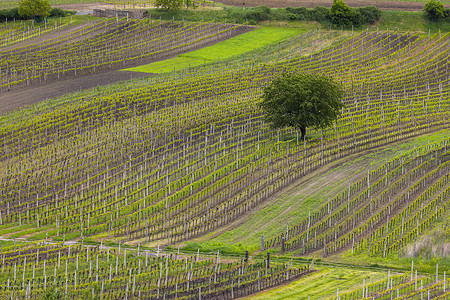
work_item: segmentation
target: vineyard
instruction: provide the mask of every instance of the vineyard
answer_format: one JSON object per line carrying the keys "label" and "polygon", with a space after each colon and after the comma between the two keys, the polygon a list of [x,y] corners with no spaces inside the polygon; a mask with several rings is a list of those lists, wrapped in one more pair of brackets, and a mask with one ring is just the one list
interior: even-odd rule
{"label": "vineyard", "polygon": [[46,22],[42,25],[38,25],[34,26],[34,22],[30,25],[25,22],[13,21],[8,23],[0,24],[0,49],[26,40],[31,38],[40,36],[53,31],[62,29],[68,27],[72,24],[72,20],[69,18],[61,18],[53,23]]}
{"label": "vineyard", "polygon": [[299,269],[290,265],[271,265],[269,260],[258,263],[251,263],[247,261],[221,262],[220,254],[206,258],[194,255],[188,256],[176,254],[162,254],[143,249],[113,248],[102,246],[93,246],[54,244],[31,244],[18,247],[11,245],[2,249],[2,285],[1,298],[40,299],[48,287],[52,286],[73,298],[88,295],[104,297],[109,299],[138,298],[173,298],[189,299],[196,297],[227,299],[244,296],[303,276],[314,271],[305,267]]}
{"label": "vineyard", "polygon": [[[125,67],[146,63],[195,49],[250,30],[250,27],[241,25],[226,25],[207,23],[193,23],[152,21],[148,19],[137,21],[114,19],[108,19],[69,33],[54,39],[49,39],[43,42],[7,50],[0,51],[0,92],[10,91],[19,87],[33,85],[47,81]],[[5,36],[5,45],[7,40]]]}
{"label": "vineyard", "polygon": [[[450,193],[450,90],[449,85],[450,35],[446,33],[424,34],[377,31],[343,32],[317,29],[240,57],[207,65],[187,68],[160,75],[97,88],[51,100],[0,115],[0,269],[0,297],[6,299],[40,299],[53,287],[70,299],[87,297],[109,299],[230,299],[247,296],[283,284],[305,279],[321,271],[321,267],[344,255],[371,262],[405,257],[407,248],[439,223],[448,220]],[[40,34],[41,28],[0,27],[0,41],[6,49],[0,49],[0,92],[4,93],[60,79],[136,66],[188,52],[254,29],[245,25],[112,18],[96,22],[53,39],[16,47],[9,45]],[[343,190],[326,198],[293,224],[275,224],[281,229],[269,236],[258,236],[257,250],[228,257],[219,251],[186,251],[190,241],[202,241],[226,228],[245,226],[245,217],[279,196],[286,188],[328,166],[343,163],[376,150],[430,135],[435,138],[359,171],[357,180],[341,183]],[[264,120],[264,115],[258,104],[264,86],[281,73],[294,69],[331,76],[343,85],[346,93],[341,117],[328,129],[311,129],[304,142],[294,128],[273,129]],[[382,280],[364,281],[343,291],[332,289],[325,299],[444,299],[449,297],[448,254],[442,247],[441,260],[431,274],[422,265],[400,268]],[[70,26],[66,20],[46,29]],[[444,226],[443,244],[448,243],[448,229]],[[412,257],[418,258],[420,250],[414,248]]]}

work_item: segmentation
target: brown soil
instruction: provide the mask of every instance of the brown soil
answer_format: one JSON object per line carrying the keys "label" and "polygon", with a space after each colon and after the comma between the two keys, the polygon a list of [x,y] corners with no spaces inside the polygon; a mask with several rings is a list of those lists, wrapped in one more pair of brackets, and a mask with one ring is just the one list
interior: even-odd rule
{"label": "brown soil", "polygon": [[[242,7],[244,2],[246,7],[252,7],[256,6],[265,5],[275,8],[290,7],[299,7],[301,6],[309,8],[313,8],[316,6],[321,6],[330,7],[334,1],[330,0],[314,0],[316,1],[308,0],[267,0],[263,1],[257,0],[218,0],[218,2],[228,5],[238,6]],[[395,1],[362,0],[345,0],[346,4],[352,7],[375,6],[382,10],[398,10],[415,11],[419,11],[423,9],[424,3],[415,2]]]}
{"label": "brown soil", "polygon": [[65,95],[65,94],[100,86],[131,79],[151,76],[154,74],[136,72],[120,71],[112,71],[108,72],[97,73],[92,75],[75,77],[68,79],[49,83],[41,85],[24,88],[14,91],[8,93],[0,94],[0,114],[13,110],[25,105],[30,105],[48,99]]}

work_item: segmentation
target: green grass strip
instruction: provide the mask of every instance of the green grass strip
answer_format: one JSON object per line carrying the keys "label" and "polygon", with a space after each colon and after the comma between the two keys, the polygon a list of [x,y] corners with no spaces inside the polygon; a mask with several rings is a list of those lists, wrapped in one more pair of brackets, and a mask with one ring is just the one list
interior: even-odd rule
{"label": "green grass strip", "polygon": [[123,70],[130,71],[150,73],[166,73],[213,62],[220,60],[228,59],[234,56],[238,56],[265,46],[279,42],[283,40],[305,32],[305,29],[297,28],[266,27],[262,27],[229,39],[211,46],[183,54],[173,58]]}

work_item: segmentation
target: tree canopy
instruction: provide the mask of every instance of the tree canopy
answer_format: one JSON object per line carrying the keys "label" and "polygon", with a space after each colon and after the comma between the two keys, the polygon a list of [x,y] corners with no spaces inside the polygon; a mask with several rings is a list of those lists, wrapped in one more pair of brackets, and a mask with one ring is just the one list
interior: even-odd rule
{"label": "tree canopy", "polygon": [[344,3],[342,0],[334,0],[332,5],[330,9],[330,17],[333,23],[333,24],[340,25],[347,27],[351,26],[353,23],[355,15],[355,11]]}
{"label": "tree canopy", "polygon": [[171,9],[176,10],[180,9],[183,5],[183,0],[155,0],[154,3],[155,6],[167,9]]}
{"label": "tree canopy", "polygon": [[428,18],[433,21],[436,21],[445,16],[445,9],[443,4],[439,1],[433,0],[429,0],[424,6],[423,10],[424,10]]}
{"label": "tree canopy", "polygon": [[336,83],[329,77],[320,75],[306,74],[293,72],[283,74],[265,87],[260,105],[266,113],[265,119],[275,128],[294,127],[300,130],[302,140],[305,139],[307,127],[325,128],[331,125],[336,120],[344,106],[341,100],[344,93],[341,85]]}
{"label": "tree canopy", "polygon": [[50,4],[49,4],[48,0],[23,0],[19,2],[19,6],[18,11],[19,15],[26,18],[30,18],[41,17],[41,18],[46,17],[49,15],[51,8]]}

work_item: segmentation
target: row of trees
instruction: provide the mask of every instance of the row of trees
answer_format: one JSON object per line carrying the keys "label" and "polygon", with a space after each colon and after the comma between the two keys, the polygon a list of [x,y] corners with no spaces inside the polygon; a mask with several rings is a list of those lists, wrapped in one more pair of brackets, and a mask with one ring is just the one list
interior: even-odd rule
{"label": "row of trees", "polygon": [[[378,9],[372,6],[354,9],[346,5],[343,0],[334,0],[329,12],[329,17],[333,24],[348,27],[355,25],[357,26],[366,23],[375,23],[381,16],[381,11]],[[450,17],[450,9],[445,9],[443,3],[437,0],[429,0],[424,6],[423,10],[424,10],[428,19],[432,21],[438,21],[444,18]]]}
{"label": "row of trees", "polygon": [[[338,26],[348,27],[374,23],[381,17],[381,12],[378,8],[371,6],[354,9],[345,4],[343,0],[334,0],[330,9],[324,8],[317,8],[313,10],[308,10],[304,7],[294,8],[287,7],[286,10],[290,19],[313,19],[320,22],[328,19],[334,24]],[[19,2],[18,15],[24,18],[44,18],[50,15],[52,10],[48,0],[23,0]],[[433,21],[437,21],[443,18],[450,17],[450,9],[445,9],[441,1],[433,0],[429,0],[424,6],[424,10],[428,18]],[[172,9],[176,10],[180,9],[184,6],[187,8],[196,8],[195,0],[155,0],[155,6],[167,9]],[[263,10],[268,19],[271,12],[269,8]],[[258,11],[262,9],[255,8]]]}
{"label": "row of trees", "polygon": [[[346,28],[368,24],[372,24],[379,20],[381,16],[381,10],[373,6],[354,8],[349,7],[343,0],[334,0],[331,8],[318,6],[313,9],[308,9],[305,7],[288,7],[284,9],[274,10],[266,6],[261,6],[249,8],[240,12],[238,12],[228,7],[227,12],[231,19],[238,19],[242,18],[252,22],[279,19],[316,21],[323,23],[331,23],[336,26]],[[424,6],[424,10],[428,19],[435,21],[445,18],[450,17],[450,9],[445,9],[441,1],[434,0],[429,0]],[[194,0],[155,0],[155,6],[166,9],[177,10],[183,7],[192,8],[196,7]]]}

